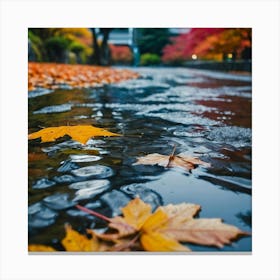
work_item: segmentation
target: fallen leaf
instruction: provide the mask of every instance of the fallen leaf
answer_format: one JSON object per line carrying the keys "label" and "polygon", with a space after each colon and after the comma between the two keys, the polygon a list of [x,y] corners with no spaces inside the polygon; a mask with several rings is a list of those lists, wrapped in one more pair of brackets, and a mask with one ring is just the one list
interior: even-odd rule
{"label": "fallen leaf", "polygon": [[164,155],[156,153],[152,153],[154,154],[149,154],[145,156],[138,158],[137,162],[136,162],[132,165],[159,165],[165,167],[179,167],[184,169],[188,171],[194,169],[198,165],[202,165],[206,167],[210,167],[210,164],[200,160],[199,158],[183,155],[185,154],[179,154],[175,156],[173,155]]}
{"label": "fallen leaf", "polygon": [[186,251],[184,252],[191,251],[191,250],[185,246],[182,245],[174,239],[162,234],[158,232],[151,232],[147,233],[143,233],[141,236],[141,243],[143,247],[146,251],[157,252],[164,252],[181,251]]}
{"label": "fallen leaf", "polygon": [[104,84],[113,83],[129,79],[138,78],[139,74],[129,70],[121,69],[117,69],[106,67],[97,66],[81,65],[72,65],[52,63],[40,63],[28,62],[28,90],[36,90],[36,88],[42,88],[55,89],[67,85],[76,88],[83,88],[94,87],[99,86]]}
{"label": "fallen leaf", "polygon": [[[199,205],[188,203],[183,203],[175,205],[171,204],[159,207],[154,213],[151,213],[151,206],[147,204],[137,197],[128,203],[122,210],[123,216],[117,216],[113,218],[109,218],[77,204],[77,208],[86,212],[94,215],[108,222],[109,233],[99,234],[93,230],[88,230],[87,233],[91,235],[91,238],[80,234],[72,229],[68,224],[66,227],[66,237],[61,241],[66,251],[123,251],[140,250],[158,252],[184,251],[187,252],[192,250],[179,242],[185,242],[194,244],[221,247],[226,244],[230,244],[231,241],[240,237],[248,235],[248,233],[242,231],[234,226],[223,223],[221,219],[199,219],[194,217],[200,209]],[[113,229],[117,233],[110,233]]]}
{"label": "fallen leaf", "polygon": [[99,251],[99,243],[97,238],[96,238],[93,234],[91,239],[87,238],[87,236],[82,235],[77,232],[78,231],[73,230],[71,226],[67,224],[66,226],[65,224],[66,235],[64,239],[62,240],[62,244],[64,247],[66,251],[79,252],[86,252]]}
{"label": "fallen leaf", "polygon": [[32,244],[28,246],[28,251],[31,252],[54,252],[57,251],[53,248],[49,246],[41,245],[34,245]]}
{"label": "fallen leaf", "polygon": [[172,227],[168,222],[164,228],[159,228],[157,231],[168,236],[176,240],[183,242],[187,242],[201,245],[216,246],[221,248],[226,244],[230,244],[231,240],[235,239],[239,236],[248,235],[237,228],[237,227],[223,223],[221,219],[190,219],[183,223],[174,223],[171,218]]}
{"label": "fallen leaf", "polygon": [[213,246],[221,247],[226,244],[229,244],[231,240],[243,235],[247,235],[247,234],[234,226],[223,223],[221,219],[195,219],[193,218],[200,209],[199,205],[184,203],[177,205],[173,205],[171,204],[164,207],[159,207],[155,213],[145,222],[142,229],[147,233],[153,232],[151,233],[157,232],[174,239],[178,241]]}
{"label": "fallen leaf", "polygon": [[99,234],[98,236],[103,239],[108,240],[115,241],[120,238],[133,234],[140,230],[142,226],[149,216],[151,216],[151,206],[143,202],[140,198],[136,197],[136,198],[129,202],[126,206],[122,208],[122,212],[124,217],[117,216],[111,219],[108,225],[109,227],[118,231],[118,233],[106,234]]}
{"label": "fallen leaf", "polygon": [[41,138],[41,142],[49,142],[54,141],[57,139],[66,135],[70,136],[72,139],[84,144],[92,137],[101,136],[120,136],[119,134],[113,133],[104,129],[91,126],[92,125],[80,125],[76,126],[69,126],[51,127],[45,128],[33,133],[29,134],[28,137],[29,140],[39,138]]}

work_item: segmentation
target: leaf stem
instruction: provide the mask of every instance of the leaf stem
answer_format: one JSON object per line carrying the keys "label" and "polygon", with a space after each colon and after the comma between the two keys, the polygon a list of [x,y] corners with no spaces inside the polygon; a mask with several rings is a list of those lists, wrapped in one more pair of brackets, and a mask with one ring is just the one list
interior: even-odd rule
{"label": "leaf stem", "polygon": [[175,143],[172,151],[172,152],[169,157],[168,162],[166,166],[166,167],[170,167],[170,164],[173,159],[174,159],[174,155],[176,150],[176,145]]}
{"label": "leaf stem", "polygon": [[103,220],[109,222],[111,222],[111,219],[99,213],[94,211],[82,206],[77,204],[76,207],[80,210],[90,214]]}

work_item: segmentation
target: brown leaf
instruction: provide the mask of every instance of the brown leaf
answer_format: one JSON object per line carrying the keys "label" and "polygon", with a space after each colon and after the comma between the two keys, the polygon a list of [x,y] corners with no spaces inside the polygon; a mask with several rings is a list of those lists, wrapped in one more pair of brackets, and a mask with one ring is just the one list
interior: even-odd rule
{"label": "brown leaf", "polygon": [[[80,234],[72,229],[70,225],[66,226],[66,237],[61,241],[67,251],[118,251],[143,250],[156,252],[171,251],[189,251],[191,250],[178,242],[187,242],[202,245],[222,247],[238,237],[248,235],[248,233],[242,231],[235,226],[222,223],[222,219],[198,219],[194,218],[200,209],[199,205],[187,203],[183,203],[176,205],[170,204],[166,206],[160,207],[153,213],[151,213],[151,207],[139,198],[135,198],[122,209],[124,217],[118,216],[110,219],[96,212],[77,205],[79,209],[103,219],[109,223],[109,228],[116,230],[116,233],[111,233],[99,234],[92,230],[88,230],[88,234],[91,234],[91,238]],[[42,250],[48,250],[49,248],[42,247]]]}
{"label": "brown leaf", "polygon": [[172,156],[163,155],[156,153],[152,153],[154,154],[149,154],[143,157],[138,158],[137,162],[133,164],[136,165],[140,165],[138,164],[149,165],[159,165],[165,167],[179,167],[184,169],[188,171],[193,169],[198,165],[202,165],[206,167],[210,167],[210,164],[202,161],[199,159],[195,157],[187,156],[183,154],[178,154],[177,156],[171,155]]}
{"label": "brown leaf", "polygon": [[49,88],[53,89],[58,88],[66,84],[76,88],[87,87],[94,87],[103,84],[112,83],[135,78],[139,77],[139,74],[128,70],[119,69],[115,69],[107,67],[101,67],[85,65],[72,65],[52,63],[40,63],[28,62],[28,90],[34,90],[39,87]]}
{"label": "brown leaf", "polygon": [[158,229],[158,231],[174,239],[179,241],[192,243],[202,245],[214,246],[221,247],[226,244],[230,244],[231,240],[235,239],[239,236],[249,235],[246,233],[241,231],[241,230],[234,226],[222,223],[222,219],[190,219],[180,223],[180,222],[177,223],[171,219],[170,223],[167,223],[164,228]]}
{"label": "brown leaf", "polygon": [[28,135],[28,139],[32,139],[41,138],[41,142],[49,142],[54,141],[59,138],[64,136],[65,135],[72,137],[72,139],[84,144],[91,138],[97,136],[120,136],[119,134],[113,133],[101,128],[94,127],[90,125],[78,125],[76,126],[69,126],[51,127],[45,128],[38,131],[30,134]]}

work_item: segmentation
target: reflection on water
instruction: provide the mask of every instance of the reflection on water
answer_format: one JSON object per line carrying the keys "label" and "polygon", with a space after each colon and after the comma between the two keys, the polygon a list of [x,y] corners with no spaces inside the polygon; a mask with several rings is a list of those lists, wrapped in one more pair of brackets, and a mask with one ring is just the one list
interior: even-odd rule
{"label": "reflection on water", "polygon": [[[160,205],[185,202],[200,204],[202,208],[199,217],[220,217],[226,222],[237,226],[246,232],[251,230],[251,76],[229,75],[211,71],[200,71],[181,68],[136,68],[142,76],[138,79],[93,89],[57,89],[52,92],[43,90],[29,93],[29,133],[36,131],[42,127],[66,125],[88,124],[105,128],[124,136],[111,138],[95,138],[82,145],[66,136],[52,143],[42,143],[38,140],[29,141],[29,242],[51,245],[59,249],[59,241],[64,235],[63,223],[68,222],[76,229],[84,232],[86,228],[94,228],[102,232],[106,224],[98,219],[73,207],[78,202],[82,205],[108,216],[120,214],[120,209],[132,198],[139,196],[155,209]],[[170,154],[175,143],[177,147],[176,153],[184,153],[198,156],[204,161],[211,163],[211,168],[198,167],[189,174],[178,168],[170,169],[154,166],[133,165],[137,157],[152,153]],[[193,250],[206,251],[251,251],[251,237],[246,237],[223,249],[201,246],[192,246]]]}

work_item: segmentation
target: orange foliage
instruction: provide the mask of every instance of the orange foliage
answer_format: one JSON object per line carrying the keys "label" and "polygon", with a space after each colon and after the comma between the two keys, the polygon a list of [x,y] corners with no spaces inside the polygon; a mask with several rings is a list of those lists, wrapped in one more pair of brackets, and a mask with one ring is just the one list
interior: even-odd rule
{"label": "orange foliage", "polygon": [[129,47],[127,46],[120,46],[110,45],[111,57],[113,62],[116,63],[123,63],[128,64],[132,62],[133,58],[132,53]]}
{"label": "orange foliage", "polygon": [[79,65],[56,64],[54,63],[37,63],[30,62],[28,65],[28,90],[33,90],[39,87],[44,88],[49,88],[53,89],[58,88],[62,85],[67,85],[71,86],[75,88],[94,87],[103,84],[113,83],[118,82],[129,79],[136,78],[139,76],[137,73],[127,70],[119,70],[106,67],[97,66]]}

